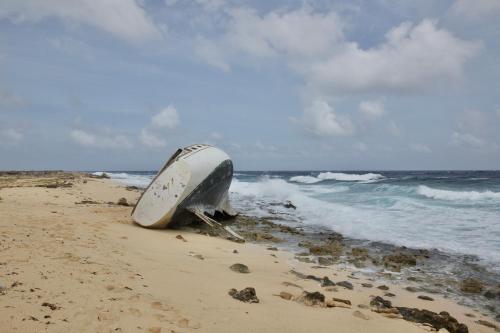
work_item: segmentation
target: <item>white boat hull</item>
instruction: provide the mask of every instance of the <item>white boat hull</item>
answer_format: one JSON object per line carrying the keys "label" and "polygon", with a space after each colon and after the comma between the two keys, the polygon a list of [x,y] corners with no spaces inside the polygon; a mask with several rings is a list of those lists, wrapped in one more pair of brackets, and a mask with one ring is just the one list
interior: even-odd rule
{"label": "white boat hull", "polygon": [[150,184],[137,203],[132,213],[132,219],[141,226],[152,228],[163,228],[173,223],[180,222],[191,211],[204,212],[214,215],[216,211],[231,215],[235,215],[229,205],[227,194],[233,176],[233,165],[228,155],[220,149],[207,145],[193,145],[183,149],[179,149],[166,163]]}

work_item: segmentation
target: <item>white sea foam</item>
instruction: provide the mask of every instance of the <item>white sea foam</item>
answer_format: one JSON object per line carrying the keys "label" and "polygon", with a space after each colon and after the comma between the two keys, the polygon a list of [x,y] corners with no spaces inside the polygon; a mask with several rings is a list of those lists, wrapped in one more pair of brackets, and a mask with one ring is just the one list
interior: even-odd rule
{"label": "white sea foam", "polygon": [[455,191],[439,189],[432,188],[424,185],[420,185],[417,189],[417,193],[426,197],[434,199],[452,201],[500,201],[500,192],[485,191],[481,192],[477,191]]}
{"label": "white sea foam", "polygon": [[[138,186],[136,187],[146,188],[152,180],[153,176],[144,175],[140,175],[127,173],[121,173],[105,172],[110,178],[111,179],[123,184],[131,186]],[[93,175],[101,176],[104,172],[94,172]]]}
{"label": "white sea foam", "polygon": [[383,175],[379,174],[372,173],[362,174],[349,174],[343,173],[323,172],[325,173],[320,173],[317,177],[318,179],[325,180],[349,181],[369,181],[383,179],[384,177]]}
{"label": "white sea foam", "polygon": [[311,176],[295,176],[288,179],[292,182],[308,184],[311,184],[316,183],[322,181],[321,179]]}

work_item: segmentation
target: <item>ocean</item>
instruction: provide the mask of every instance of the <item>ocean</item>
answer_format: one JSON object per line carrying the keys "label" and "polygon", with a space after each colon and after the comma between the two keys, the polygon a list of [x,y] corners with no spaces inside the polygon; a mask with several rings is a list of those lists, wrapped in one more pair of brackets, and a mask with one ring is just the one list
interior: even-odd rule
{"label": "ocean", "polygon": [[[294,172],[236,171],[230,189],[231,203],[235,209],[245,214],[259,217],[278,216],[282,222],[312,230],[330,229],[351,238],[422,249],[433,249],[452,254],[472,256],[483,266],[496,273],[500,273],[500,171],[300,171]],[[114,171],[106,173],[114,180],[129,185],[146,187],[154,176],[155,172]],[[277,204],[291,201],[297,209],[289,209]]]}

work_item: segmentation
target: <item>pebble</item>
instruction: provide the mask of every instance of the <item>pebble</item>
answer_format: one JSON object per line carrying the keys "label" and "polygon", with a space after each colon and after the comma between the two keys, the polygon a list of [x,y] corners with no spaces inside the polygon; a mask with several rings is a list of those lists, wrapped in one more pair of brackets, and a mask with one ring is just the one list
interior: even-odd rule
{"label": "pebble", "polygon": [[387,290],[389,290],[389,287],[385,285],[381,285],[377,287],[378,289],[386,291]]}
{"label": "pebble", "polygon": [[232,271],[240,273],[244,273],[245,274],[250,273],[249,267],[245,265],[240,263],[236,263],[232,265],[231,264],[230,268]]}
{"label": "pebble", "polygon": [[366,288],[371,288],[374,286],[372,284],[368,283],[362,283],[361,285]]}
{"label": "pebble", "polygon": [[340,281],[342,282],[338,282],[336,285],[343,287],[350,290],[353,290],[353,286],[351,282],[347,281]]}
{"label": "pebble", "polygon": [[424,300],[429,301],[433,301],[435,300],[431,297],[426,295],[419,295],[418,298]]}

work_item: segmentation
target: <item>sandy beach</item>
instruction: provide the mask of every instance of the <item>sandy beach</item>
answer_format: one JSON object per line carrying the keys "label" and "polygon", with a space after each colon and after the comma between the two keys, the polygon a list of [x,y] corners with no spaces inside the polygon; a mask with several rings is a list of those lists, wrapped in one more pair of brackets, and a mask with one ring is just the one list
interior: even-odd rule
{"label": "sandy beach", "polygon": [[[445,311],[468,327],[468,332],[495,332],[495,321],[473,310],[436,295],[427,301],[425,294],[406,291],[404,285],[390,284],[387,291],[375,288],[382,283],[353,276],[349,269],[336,266],[314,268],[314,264],[297,261],[292,253],[284,251],[271,251],[264,245],[234,242],[183,230],[148,230],[135,225],[129,213],[141,193],[106,179],[98,179],[76,173],[43,173],[39,174],[2,174],[0,181],[0,332],[307,332],[423,332],[433,330],[430,326],[404,320],[395,307],[426,309],[438,313]],[[239,291],[248,287],[255,289],[259,303],[247,303],[231,297],[228,293],[233,287]],[[321,287],[321,283],[307,275],[326,277],[337,285]],[[241,273],[229,269],[235,263],[246,264],[250,273]],[[302,296],[305,291],[322,293],[324,301]],[[392,302],[390,308],[373,302],[376,295]],[[121,198],[125,198],[129,206],[116,204]],[[343,287],[341,281],[350,282],[352,289]],[[386,297],[388,290],[394,297]]]}

